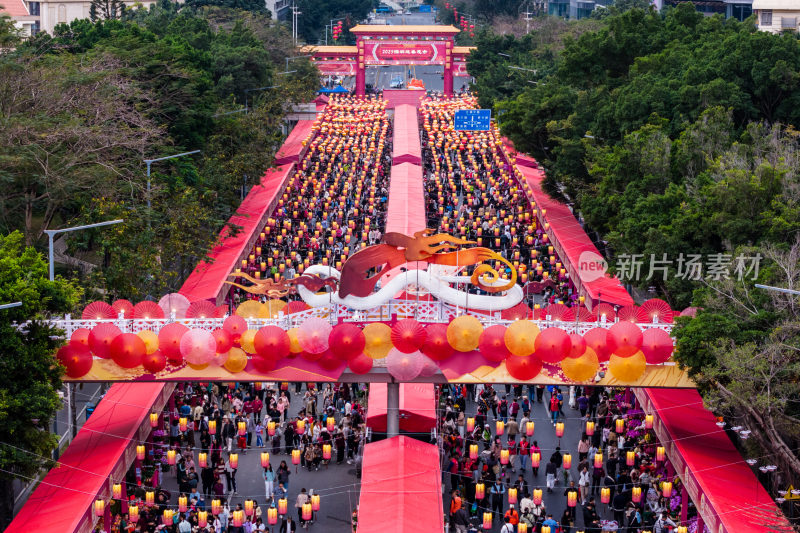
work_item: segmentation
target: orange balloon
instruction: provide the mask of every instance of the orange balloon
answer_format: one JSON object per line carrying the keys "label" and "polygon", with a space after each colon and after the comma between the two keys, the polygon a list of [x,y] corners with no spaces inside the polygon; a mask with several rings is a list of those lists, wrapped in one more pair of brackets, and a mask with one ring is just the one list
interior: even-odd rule
{"label": "orange balloon", "polygon": [[242,333],[240,341],[241,348],[246,352],[250,354],[255,353],[255,348],[254,344],[255,336],[258,330],[251,330],[249,329]]}
{"label": "orange balloon", "polygon": [[562,371],[567,378],[573,381],[580,382],[585,382],[590,380],[595,376],[599,366],[599,360],[596,354],[592,348],[586,348],[584,353],[580,356],[576,358],[567,357],[561,361],[561,367]]}
{"label": "orange balloon", "polygon": [[539,328],[533,321],[527,320],[518,320],[511,323],[506,330],[504,337],[506,345],[509,350],[513,355],[522,356],[528,356],[534,352],[535,341],[540,332]]}
{"label": "orange balloon", "polygon": [[646,369],[646,359],[643,353],[640,351],[629,357],[621,357],[614,354],[611,355],[608,368],[614,378],[619,381],[625,383],[630,383],[639,379],[644,373]]}
{"label": "orange balloon", "polygon": [[461,352],[468,352],[476,349],[479,345],[480,337],[483,330],[483,326],[479,320],[471,315],[462,315],[451,321],[447,328],[447,337],[452,347]]}
{"label": "orange balloon", "polygon": [[142,339],[145,344],[146,350],[146,354],[151,354],[155,352],[159,348],[159,344],[158,335],[154,332],[150,330],[141,330],[135,334]]}
{"label": "orange balloon", "polygon": [[228,353],[228,357],[224,365],[225,369],[232,373],[237,373],[243,371],[247,364],[247,357],[244,352],[244,351],[238,348],[232,348]]}

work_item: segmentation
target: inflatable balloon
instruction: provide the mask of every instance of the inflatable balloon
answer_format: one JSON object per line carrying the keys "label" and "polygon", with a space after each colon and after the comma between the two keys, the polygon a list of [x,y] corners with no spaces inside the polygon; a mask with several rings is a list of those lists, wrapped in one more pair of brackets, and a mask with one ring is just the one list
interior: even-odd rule
{"label": "inflatable balloon", "polygon": [[88,337],[88,344],[93,354],[98,357],[108,359],[110,356],[109,352],[111,343],[115,338],[121,334],[121,330],[116,326],[110,323],[100,323],[93,327]]}
{"label": "inflatable balloon", "polygon": [[132,333],[123,333],[114,338],[110,346],[109,354],[116,364],[124,368],[134,368],[140,365],[144,356],[146,355],[146,349],[144,341],[138,336]]}
{"label": "inflatable balloon", "polygon": [[56,356],[59,361],[65,368],[65,372],[68,377],[75,379],[82,377],[87,374],[91,370],[93,363],[93,359],[88,350],[84,350],[70,343],[61,347],[58,351]]}
{"label": "inflatable balloon", "polygon": [[230,333],[224,329],[218,328],[212,331],[212,335],[214,336],[216,344],[216,353],[220,354],[227,353],[233,345],[232,337]]}
{"label": "inflatable balloon", "polygon": [[298,328],[292,328],[286,331],[290,341],[290,354],[300,354],[303,350],[299,343],[298,334]]}
{"label": "inflatable balloon", "polygon": [[146,371],[152,374],[155,374],[163,370],[166,366],[166,358],[160,350],[145,355],[142,360],[142,365]]}
{"label": "inflatable balloon", "polygon": [[561,361],[561,368],[564,375],[569,379],[578,382],[588,382],[595,376],[599,368],[599,361],[595,352],[590,348],[586,348],[583,354],[577,357],[568,357]]}
{"label": "inflatable balloon", "polygon": [[350,323],[343,323],[337,325],[333,328],[329,337],[329,345],[333,354],[343,360],[348,360],[363,353],[366,343],[365,335],[360,328]]}
{"label": "inflatable balloon", "polygon": [[656,328],[651,328],[644,331],[641,350],[645,357],[648,364],[660,364],[666,362],[671,356],[674,350],[673,341],[670,335],[666,331]]}
{"label": "inflatable balloon", "polygon": [[586,341],[583,336],[576,333],[569,334],[571,344],[571,348],[568,357],[572,358],[576,358],[581,356],[586,350],[587,346]]}
{"label": "inflatable balloon", "polygon": [[387,324],[377,322],[368,324],[364,327],[363,332],[365,336],[365,346],[364,353],[372,359],[381,359],[387,356],[392,347],[391,334],[391,329]]}
{"label": "inflatable balloon", "polygon": [[150,354],[158,350],[159,346],[159,342],[158,335],[154,332],[150,330],[141,330],[135,334],[140,337],[144,343],[146,350],[146,354]]}
{"label": "inflatable balloon", "polygon": [[519,320],[513,322],[507,327],[504,338],[507,347],[510,353],[516,356],[526,356],[530,355],[534,352],[536,339],[540,333],[538,326],[533,322],[529,320]]}
{"label": "inflatable balloon", "polygon": [[312,317],[305,320],[298,330],[298,341],[303,350],[313,354],[325,352],[329,345],[328,341],[332,328],[329,322],[321,318]]}
{"label": "inflatable balloon", "polygon": [[646,369],[646,358],[640,350],[631,356],[626,357],[622,357],[612,354],[609,361],[608,369],[612,376],[618,381],[622,383],[632,383],[639,379],[644,373]]}
{"label": "inflatable balloon", "polygon": [[447,325],[440,323],[433,323],[426,326],[426,339],[420,351],[427,356],[436,361],[442,361],[453,355],[455,351],[451,345],[447,337]]}
{"label": "inflatable balloon", "polygon": [[260,355],[257,355],[251,358],[254,368],[257,372],[266,374],[274,370],[277,363],[277,359],[270,357],[264,357]]}
{"label": "inflatable balloon", "polygon": [[229,351],[227,360],[223,366],[228,372],[235,374],[244,370],[247,364],[247,357],[244,351],[239,348],[234,347]]}
{"label": "inflatable balloon", "polygon": [[247,329],[249,330],[244,331],[239,339],[239,343],[241,347],[246,353],[251,354],[255,354],[255,348],[254,343],[257,330]]}
{"label": "inflatable balloon", "polygon": [[183,335],[180,345],[180,352],[186,362],[195,365],[204,365],[209,363],[216,352],[217,345],[213,334],[209,331],[202,329],[190,329],[187,333]]}
{"label": "inflatable balloon", "polygon": [[234,343],[238,343],[241,336],[248,328],[246,320],[238,315],[231,315],[224,320],[223,325],[223,329],[229,333]]}
{"label": "inflatable balloon", "polygon": [[158,334],[159,340],[159,349],[169,360],[178,362],[182,361],[182,356],[180,350],[180,346],[181,340],[184,334],[190,329],[181,323],[176,322],[168,324],[161,329]]}
{"label": "inflatable balloon", "polygon": [[606,328],[597,328],[593,328],[586,332],[583,337],[586,342],[587,348],[591,348],[596,354],[600,362],[607,362],[610,355],[608,347],[608,331]]}
{"label": "inflatable balloon", "polygon": [[489,361],[497,363],[501,362],[511,355],[506,345],[505,341],[506,327],[502,325],[494,325],[487,328],[482,332],[479,343],[479,349],[482,355]]}
{"label": "inflatable balloon", "polygon": [[89,344],[89,340],[90,330],[87,328],[77,328],[73,333],[70,338],[69,344],[74,348],[81,352],[90,353],[91,349]]}
{"label": "inflatable balloon", "polygon": [[259,329],[255,336],[254,343],[255,353],[264,358],[276,360],[289,356],[291,344],[288,334],[281,328],[277,326],[266,326]]}
{"label": "inflatable balloon", "polygon": [[353,373],[361,375],[366,374],[372,369],[373,365],[373,359],[366,355],[363,353],[349,359],[348,364],[349,368]]}
{"label": "inflatable balloon", "polygon": [[452,320],[447,328],[447,338],[453,348],[460,352],[468,352],[476,349],[479,344],[481,334],[483,331],[483,326],[479,320],[471,315],[462,315]]}
{"label": "inflatable balloon", "polygon": [[411,381],[419,375],[424,363],[422,354],[418,351],[407,353],[401,351],[395,348],[389,351],[387,358],[387,369],[392,376],[399,381]]}
{"label": "inflatable balloon", "polygon": [[391,328],[391,340],[394,348],[403,353],[412,353],[419,350],[424,343],[426,335],[424,327],[416,320],[412,318],[408,318],[399,321]]}
{"label": "inflatable balloon", "polygon": [[542,367],[542,361],[537,357],[532,355],[526,356],[518,356],[512,355],[505,360],[507,370],[510,376],[517,380],[524,381],[530,380],[537,376],[541,371]]}
{"label": "inflatable balloon", "polygon": [[610,353],[614,354],[620,357],[629,357],[640,351],[643,340],[643,336],[642,332],[636,324],[628,321],[621,321],[609,327],[608,334],[608,345]]}
{"label": "inflatable balloon", "polygon": [[570,352],[572,346],[569,335],[562,328],[547,328],[540,333],[535,342],[535,353],[542,361],[552,363],[557,363],[564,359]]}

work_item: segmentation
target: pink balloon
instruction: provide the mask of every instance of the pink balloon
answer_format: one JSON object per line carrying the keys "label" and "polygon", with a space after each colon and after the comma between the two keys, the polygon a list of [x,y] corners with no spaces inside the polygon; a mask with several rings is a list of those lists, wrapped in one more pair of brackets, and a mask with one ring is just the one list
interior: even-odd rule
{"label": "pink balloon", "polygon": [[191,329],[183,335],[180,342],[180,352],[184,359],[189,363],[196,365],[201,365],[209,363],[215,355],[217,345],[215,337],[211,332],[201,329]]}
{"label": "pink balloon", "polygon": [[421,352],[417,351],[409,353],[404,353],[393,347],[387,355],[387,368],[390,374],[396,379],[400,381],[411,381],[419,375],[423,367],[424,363]]}
{"label": "pink balloon", "polygon": [[327,351],[329,344],[329,338],[332,328],[329,322],[321,318],[312,317],[303,322],[298,329],[298,341],[303,350],[312,354],[317,354]]}

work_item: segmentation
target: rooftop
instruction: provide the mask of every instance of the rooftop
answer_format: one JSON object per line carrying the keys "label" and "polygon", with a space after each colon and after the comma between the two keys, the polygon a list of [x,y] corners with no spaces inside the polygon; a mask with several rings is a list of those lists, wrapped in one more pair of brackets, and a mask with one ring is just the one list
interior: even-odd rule
{"label": "rooftop", "polygon": [[0,0],[0,13],[4,13],[12,17],[24,17],[29,15],[28,10],[23,0]]}

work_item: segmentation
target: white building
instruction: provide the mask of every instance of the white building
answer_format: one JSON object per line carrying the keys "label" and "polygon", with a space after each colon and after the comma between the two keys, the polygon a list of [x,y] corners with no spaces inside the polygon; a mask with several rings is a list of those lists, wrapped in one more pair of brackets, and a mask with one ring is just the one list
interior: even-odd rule
{"label": "white building", "polygon": [[752,8],[757,17],[757,25],[760,30],[774,33],[778,33],[782,31],[790,31],[794,32],[798,31],[798,25],[800,22],[800,0],[753,0]]}
{"label": "white building", "polygon": [[20,30],[23,37],[28,37],[36,33],[39,28],[39,18],[38,3],[34,6],[34,11],[29,10],[29,6],[22,0],[0,0],[0,12],[9,16],[13,19],[16,27]]}

